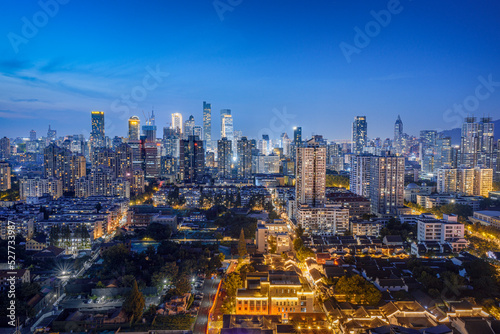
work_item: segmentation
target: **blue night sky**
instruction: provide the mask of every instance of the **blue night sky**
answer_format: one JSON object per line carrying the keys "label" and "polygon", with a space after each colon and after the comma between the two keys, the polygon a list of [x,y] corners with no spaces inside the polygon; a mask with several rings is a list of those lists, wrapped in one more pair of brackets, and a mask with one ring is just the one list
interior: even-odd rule
{"label": "blue night sky", "polygon": [[[367,115],[369,137],[392,137],[394,121],[401,114],[405,132],[416,135],[422,129],[450,129],[460,125],[463,115],[451,109],[454,104],[474,101],[480,77],[500,82],[500,3],[494,0],[474,1],[401,1],[387,24],[371,34],[368,45],[361,45],[348,61],[341,49],[341,42],[355,47],[356,28],[374,27],[371,13],[389,9],[388,1],[333,0],[308,2],[304,1],[213,0],[201,1],[61,1],[58,11],[45,22],[38,1],[3,1],[0,28],[0,136],[27,136],[31,128],[45,136],[49,124],[58,131],[58,135],[90,133],[90,110],[103,110],[106,114],[106,135],[127,136],[127,117],[149,112],[154,105],[158,128],[169,125],[171,112],[181,112],[185,119],[192,114],[201,126],[203,100],[212,102],[212,137],[219,138],[219,109],[232,108],[235,129],[252,138],[264,132],[276,137],[284,130],[291,136],[293,126],[302,126],[304,137],[320,133],[330,140],[349,138],[353,119],[357,115]],[[495,119],[500,117],[500,83],[489,90],[483,87],[480,104],[468,106],[476,116],[488,114]],[[23,30],[26,18],[31,23],[35,18],[40,26],[36,32]],[[155,82],[148,74],[159,69],[161,73]],[[132,94],[137,99],[123,101]],[[214,4],[231,10],[216,9]]]}

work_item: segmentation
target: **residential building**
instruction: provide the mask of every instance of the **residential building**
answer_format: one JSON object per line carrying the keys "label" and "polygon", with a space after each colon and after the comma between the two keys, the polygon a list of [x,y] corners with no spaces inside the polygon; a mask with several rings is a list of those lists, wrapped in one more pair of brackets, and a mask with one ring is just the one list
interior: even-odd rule
{"label": "residential building", "polygon": [[9,163],[0,161],[0,191],[5,191],[11,189],[11,168],[9,164]]}
{"label": "residential building", "polygon": [[370,158],[370,188],[371,212],[374,214],[386,215],[384,214],[396,214],[398,209],[404,206],[404,181],[405,161],[404,157],[389,156],[381,157],[377,157]]}

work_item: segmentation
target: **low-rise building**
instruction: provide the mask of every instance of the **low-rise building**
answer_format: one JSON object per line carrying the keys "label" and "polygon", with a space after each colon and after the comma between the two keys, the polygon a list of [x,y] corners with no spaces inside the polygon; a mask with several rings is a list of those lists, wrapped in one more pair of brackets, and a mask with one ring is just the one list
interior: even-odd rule
{"label": "low-rise building", "polygon": [[238,289],[236,296],[236,314],[249,315],[281,315],[282,319],[288,319],[288,314],[298,312],[305,313],[314,311],[314,293],[295,271],[270,271],[268,272],[262,272],[248,273],[242,289]]}

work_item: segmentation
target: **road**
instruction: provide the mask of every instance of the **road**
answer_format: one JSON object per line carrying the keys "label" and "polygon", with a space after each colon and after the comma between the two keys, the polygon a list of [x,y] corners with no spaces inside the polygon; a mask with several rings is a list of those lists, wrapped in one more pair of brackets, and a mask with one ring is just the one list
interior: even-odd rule
{"label": "road", "polygon": [[202,292],[203,292],[204,296],[199,309],[197,318],[194,326],[193,333],[196,334],[202,334],[206,333],[208,321],[208,314],[212,305],[214,296],[215,296],[220,279],[218,276],[217,278],[213,279],[206,279],[204,285]]}

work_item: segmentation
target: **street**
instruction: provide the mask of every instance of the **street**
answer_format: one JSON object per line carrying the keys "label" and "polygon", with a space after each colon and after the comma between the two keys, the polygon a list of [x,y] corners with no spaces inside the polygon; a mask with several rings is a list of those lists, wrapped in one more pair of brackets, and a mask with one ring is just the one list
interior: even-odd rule
{"label": "street", "polygon": [[202,292],[203,292],[204,296],[198,312],[198,315],[194,326],[193,333],[196,334],[202,334],[206,333],[208,321],[208,316],[210,309],[212,305],[212,300],[216,293],[218,285],[221,279],[218,277],[214,279],[206,279],[204,285]]}

